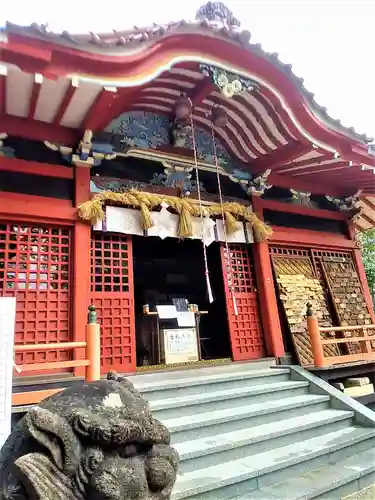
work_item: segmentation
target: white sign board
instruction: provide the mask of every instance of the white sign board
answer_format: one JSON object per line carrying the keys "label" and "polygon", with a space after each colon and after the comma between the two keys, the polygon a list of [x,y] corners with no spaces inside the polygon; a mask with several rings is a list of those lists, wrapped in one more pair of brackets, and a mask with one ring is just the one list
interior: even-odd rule
{"label": "white sign board", "polygon": [[15,315],[16,313],[16,299],[9,297],[0,298],[0,450],[11,432],[12,391],[12,380],[13,370],[14,348]]}
{"label": "white sign board", "polygon": [[195,322],[195,313],[190,311],[178,311],[177,314],[177,319],[178,325],[180,328],[191,327],[195,327],[196,323]]}
{"label": "white sign board", "polygon": [[182,363],[198,361],[199,356],[198,356],[197,333],[195,328],[185,328],[181,329],[167,329],[163,330],[164,349],[165,361],[166,364]]}
{"label": "white sign board", "polygon": [[175,305],[157,305],[156,307],[158,315],[160,319],[175,319],[177,316],[177,310]]}

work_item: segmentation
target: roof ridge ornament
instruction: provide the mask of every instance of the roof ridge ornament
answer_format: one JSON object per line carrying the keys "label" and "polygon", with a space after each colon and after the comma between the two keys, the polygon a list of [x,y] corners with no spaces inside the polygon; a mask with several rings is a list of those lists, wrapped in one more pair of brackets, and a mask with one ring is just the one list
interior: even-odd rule
{"label": "roof ridge ornament", "polygon": [[222,2],[216,2],[208,1],[207,3],[199,8],[196,14],[196,20],[204,21],[205,20],[212,22],[217,22],[231,27],[235,26],[239,28],[241,24],[239,20],[235,18],[233,14],[226,5]]}

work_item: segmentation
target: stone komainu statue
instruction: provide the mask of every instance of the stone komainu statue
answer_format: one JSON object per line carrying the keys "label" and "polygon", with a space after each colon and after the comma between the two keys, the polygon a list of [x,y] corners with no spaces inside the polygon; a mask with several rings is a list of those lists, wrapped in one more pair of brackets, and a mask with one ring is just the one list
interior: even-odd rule
{"label": "stone komainu statue", "polygon": [[88,383],[79,383],[47,399],[31,410],[16,426],[0,452],[0,500],[169,500],[177,473],[179,460],[177,453],[170,445],[169,432],[160,422],[152,418],[148,404],[129,381],[110,372],[105,380]]}

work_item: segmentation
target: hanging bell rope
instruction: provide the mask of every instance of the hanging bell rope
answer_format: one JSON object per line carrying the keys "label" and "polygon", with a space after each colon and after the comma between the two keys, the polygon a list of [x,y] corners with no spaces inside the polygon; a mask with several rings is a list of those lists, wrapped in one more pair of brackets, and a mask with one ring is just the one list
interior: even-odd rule
{"label": "hanging bell rope", "polygon": [[221,108],[217,107],[212,109],[211,118],[211,127],[212,141],[213,155],[215,163],[216,172],[218,188],[219,200],[221,209],[223,233],[224,233],[225,251],[227,262],[225,265],[225,271],[233,303],[234,312],[237,317],[238,312],[234,288],[232,260],[228,242],[226,216],[224,208],[219,168],[219,163],[217,153],[215,130],[215,126],[220,128],[225,126],[227,122],[227,117],[226,112]]}
{"label": "hanging bell rope", "polygon": [[201,223],[201,240],[203,249],[206,283],[209,302],[211,304],[214,300],[210,280],[210,276],[209,272],[206,246],[204,240],[204,215],[200,188],[200,184],[198,163],[197,148],[196,143],[194,123],[192,109],[193,105],[191,100],[189,97],[190,106],[191,104],[190,113],[190,117],[191,131],[193,147],[195,168],[198,199]]}

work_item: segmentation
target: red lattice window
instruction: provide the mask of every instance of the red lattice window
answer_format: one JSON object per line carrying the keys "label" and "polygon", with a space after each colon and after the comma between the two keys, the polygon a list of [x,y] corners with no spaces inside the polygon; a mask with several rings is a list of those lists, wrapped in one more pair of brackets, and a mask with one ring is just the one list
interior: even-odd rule
{"label": "red lattice window", "polygon": [[132,255],[132,244],[131,237],[106,233],[94,233],[91,242],[91,293],[92,301],[96,306],[99,320],[101,324],[101,365],[103,374],[112,369],[124,373],[134,371],[136,363],[134,315],[133,282]]}
{"label": "red lattice window", "polygon": [[[69,229],[56,228],[27,224],[0,223],[0,296],[15,296],[17,301],[15,336],[15,343],[20,345],[40,343],[48,343],[67,342],[71,340],[70,317],[70,263],[71,233]],[[70,351],[56,351],[52,350],[41,352],[24,352],[16,354],[16,364],[23,364],[62,361],[70,359]]]}
{"label": "red lattice window", "polygon": [[[230,265],[226,252],[225,246],[223,244],[221,253],[222,257],[222,264],[224,271],[224,279],[227,302],[228,317],[232,348],[233,357],[234,361],[241,360],[257,359],[265,355],[264,342],[264,338],[261,326],[259,313],[258,300],[252,263],[247,245],[233,245],[229,245],[230,261]],[[237,311],[237,316],[235,313],[232,290],[233,290]],[[231,285],[233,280],[233,288]]]}
{"label": "red lattice window", "polygon": [[336,259],[336,258],[343,259],[350,259],[351,261],[351,254],[350,252],[336,251],[316,250],[312,250],[312,253],[313,257],[322,257]]}
{"label": "red lattice window", "polygon": [[306,249],[299,248],[279,247],[270,247],[270,251],[271,255],[283,257],[293,258],[293,257],[297,258],[304,257],[310,257],[310,250]]}
{"label": "red lattice window", "polygon": [[226,275],[227,275],[226,279],[230,288],[233,279],[233,288],[236,294],[251,293],[256,291],[256,286],[255,286],[253,269],[249,254],[246,246],[236,245],[229,245],[229,250],[231,258],[230,265],[227,256],[226,249],[223,247],[223,253],[225,261]]}
{"label": "red lattice window", "polygon": [[91,290],[94,292],[118,292],[129,293],[129,274],[132,274],[131,265],[132,267],[131,250],[131,240],[126,237],[99,233],[95,233],[92,239],[91,281]]}

